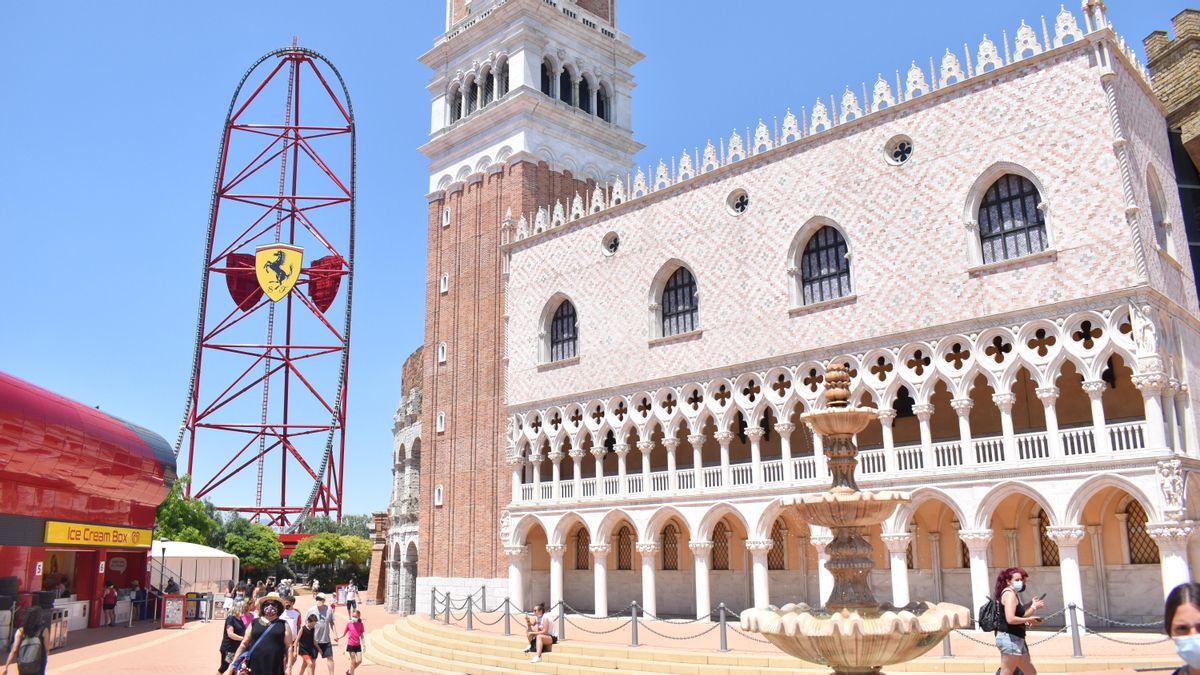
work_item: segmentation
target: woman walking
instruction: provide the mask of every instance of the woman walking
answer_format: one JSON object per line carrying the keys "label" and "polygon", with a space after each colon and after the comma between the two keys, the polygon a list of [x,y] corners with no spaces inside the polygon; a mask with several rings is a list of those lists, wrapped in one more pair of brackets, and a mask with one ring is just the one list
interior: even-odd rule
{"label": "woman walking", "polygon": [[276,593],[269,593],[258,600],[258,618],[254,620],[246,631],[233,660],[235,671],[240,658],[244,652],[251,671],[254,675],[283,675],[287,669],[291,643],[291,636],[284,620],[280,618],[284,610],[283,600]]}
{"label": "woman walking", "polygon": [[361,612],[356,609],[351,614],[351,619],[347,624],[342,635],[337,639],[346,638],[346,651],[350,659],[350,667],[346,674],[353,675],[362,660],[362,639],[364,632],[364,625],[361,619]]}
{"label": "woman walking", "polygon": [[44,675],[47,663],[47,655],[48,647],[45,635],[42,609],[36,605],[27,609],[21,626],[14,635],[12,647],[4,664],[3,673],[7,675],[9,666],[16,662],[20,675]]}
{"label": "woman walking", "polygon": [[1025,638],[1027,626],[1041,623],[1042,619],[1033,613],[1044,606],[1043,596],[1037,597],[1029,603],[1022,603],[1019,594],[1025,590],[1029,574],[1021,567],[1010,567],[1000,572],[996,580],[995,594],[1003,608],[1003,612],[996,626],[996,645],[1000,652],[1001,664],[998,673],[1002,675],[1012,675],[1019,670],[1025,675],[1036,675],[1037,671],[1032,662]]}
{"label": "woman walking", "polygon": [[1167,635],[1173,638],[1177,654],[1184,662],[1183,666],[1173,671],[1172,675],[1200,675],[1200,583],[1189,582],[1176,586],[1167,596],[1164,614],[1164,622]]}
{"label": "woman walking", "polygon": [[296,651],[301,662],[300,675],[315,675],[316,664],[318,657],[318,651],[315,639],[315,630],[318,618],[315,614],[308,615],[306,624],[301,630],[298,638]]}
{"label": "woman walking", "polygon": [[220,663],[217,671],[219,675],[224,673],[230,668],[239,645],[245,636],[246,626],[242,619],[245,608],[244,601],[232,602],[232,606],[227,610],[224,622],[224,630],[219,649],[220,653]]}
{"label": "woman walking", "polygon": [[117,600],[117,592],[112,582],[107,582],[104,587],[102,598],[102,606],[103,612],[101,626],[115,626],[115,608]]}

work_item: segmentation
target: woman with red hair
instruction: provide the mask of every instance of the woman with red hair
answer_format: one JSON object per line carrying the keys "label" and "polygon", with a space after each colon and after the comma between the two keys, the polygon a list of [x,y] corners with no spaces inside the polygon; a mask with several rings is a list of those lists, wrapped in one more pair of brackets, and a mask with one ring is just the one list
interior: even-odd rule
{"label": "woman with red hair", "polygon": [[996,625],[996,643],[1001,655],[1000,675],[1012,675],[1019,671],[1025,675],[1036,675],[1037,671],[1033,665],[1025,639],[1027,625],[1042,623],[1042,619],[1033,613],[1045,606],[1042,597],[1035,598],[1029,603],[1022,603],[1019,594],[1025,590],[1028,579],[1028,573],[1021,567],[1009,567],[1000,572],[996,581],[995,596],[1003,607],[1003,613]]}

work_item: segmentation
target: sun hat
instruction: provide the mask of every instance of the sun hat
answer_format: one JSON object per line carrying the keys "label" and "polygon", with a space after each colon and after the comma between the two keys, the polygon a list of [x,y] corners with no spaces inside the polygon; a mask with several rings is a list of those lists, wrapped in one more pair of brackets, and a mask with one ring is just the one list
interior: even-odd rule
{"label": "sun hat", "polygon": [[326,600],[325,599],[325,595],[322,593],[317,593],[315,596],[315,600],[320,601]]}
{"label": "sun hat", "polygon": [[283,599],[278,593],[272,592],[259,598],[255,606],[257,612],[261,614],[262,606],[267,602],[275,602],[280,608],[280,612],[282,612],[285,606]]}

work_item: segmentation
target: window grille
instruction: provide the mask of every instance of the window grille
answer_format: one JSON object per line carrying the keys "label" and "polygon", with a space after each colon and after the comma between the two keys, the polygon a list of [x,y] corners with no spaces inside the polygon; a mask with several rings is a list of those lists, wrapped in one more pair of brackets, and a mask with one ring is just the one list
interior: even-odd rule
{"label": "window grille", "polygon": [[590,83],[586,77],[582,77],[579,84],[578,107],[585,112],[591,113],[591,99],[590,95],[591,87]]}
{"label": "window grille", "polygon": [[626,526],[622,526],[618,532],[617,538],[618,570],[632,570],[632,535],[630,529]]}
{"label": "window grille", "polygon": [[575,556],[575,570],[585,570],[589,569],[590,547],[590,537],[586,530],[581,528],[578,532],[576,537]]}
{"label": "window grille", "polygon": [[569,300],[563,300],[554,313],[551,324],[550,348],[550,362],[558,361],[575,357],[577,353],[577,325],[575,308]]}
{"label": "window grille", "polygon": [[462,106],[462,91],[457,89],[451,99],[450,121],[453,123],[457,121],[461,118]]}
{"label": "window grille", "polygon": [[831,300],[848,295],[851,291],[850,274],[850,262],[847,257],[848,250],[846,242],[839,231],[829,226],[824,226],[810,238],[804,249],[801,262],[802,290],[803,303],[806,305]]}
{"label": "window grille", "polygon": [[970,567],[970,555],[969,550],[965,543],[960,540],[960,547],[961,567],[965,569]]}
{"label": "window grille", "polygon": [[608,100],[608,96],[603,86],[601,86],[597,91],[597,96],[596,115],[602,119],[611,122]]}
{"label": "window grille", "polygon": [[664,529],[661,536],[662,542],[661,546],[662,550],[662,570],[678,570],[678,533],[676,527],[672,524],[668,524]]}
{"label": "window grille", "polygon": [[468,89],[467,98],[467,106],[466,111],[468,115],[473,113],[477,109],[479,97],[479,86],[477,82],[473,81]]}
{"label": "window grille", "polygon": [[771,536],[773,544],[768,553],[768,570],[782,570],[786,569],[785,558],[785,552],[786,530],[781,519],[777,519],[772,527]]}
{"label": "window grille", "polygon": [[728,528],[722,520],[715,527],[713,536],[712,559],[712,568],[715,570],[730,570],[729,539],[729,533]]}
{"label": "window grille", "polygon": [[501,97],[507,94],[509,90],[509,66],[507,61],[501,66],[500,75],[496,84],[497,98]]}
{"label": "window grille", "polygon": [[565,67],[560,74],[559,79],[559,100],[569,105],[573,105],[573,90],[571,76],[568,70]]}
{"label": "window grille", "polygon": [[540,88],[543,94],[548,96],[552,95],[550,70],[547,63],[543,62],[541,65],[541,71],[540,75],[541,79],[540,84]]}
{"label": "window grille", "polygon": [[915,543],[911,540],[906,549],[906,565],[907,569],[915,569],[915,555],[914,551]]}
{"label": "window grille", "polygon": [[1024,177],[1013,174],[1005,174],[989,187],[979,208],[979,232],[984,264],[1010,259],[1043,251],[1049,246],[1043,214],[1037,207],[1040,201],[1040,195],[1031,181]]}
{"label": "window grille", "polygon": [[672,275],[668,281],[662,295],[662,336],[676,335],[696,330],[698,321],[698,304],[696,284],[693,275],[685,267],[680,267]]}
{"label": "window grille", "polygon": [[1042,566],[1056,567],[1060,565],[1058,545],[1047,535],[1047,529],[1050,524],[1048,516],[1044,510],[1040,510],[1038,517],[1039,522],[1038,525],[1040,546],[1042,555]]}
{"label": "window grille", "polygon": [[1125,509],[1129,551],[1131,564],[1158,564],[1160,560],[1159,550],[1156,544],[1147,533],[1147,515],[1141,505],[1136,500],[1132,500]]}
{"label": "window grille", "polygon": [[495,74],[490,71],[484,83],[483,98],[481,102],[481,107],[484,107],[493,101],[495,97]]}

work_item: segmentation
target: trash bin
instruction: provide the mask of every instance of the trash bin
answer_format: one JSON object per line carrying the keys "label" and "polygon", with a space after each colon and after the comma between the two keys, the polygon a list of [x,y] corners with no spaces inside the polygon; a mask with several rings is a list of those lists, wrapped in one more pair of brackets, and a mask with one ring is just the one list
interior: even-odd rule
{"label": "trash bin", "polygon": [[185,609],[184,616],[185,620],[193,620],[201,618],[200,611],[200,598],[201,594],[194,592],[189,592],[185,594]]}

